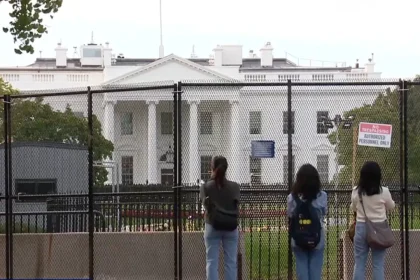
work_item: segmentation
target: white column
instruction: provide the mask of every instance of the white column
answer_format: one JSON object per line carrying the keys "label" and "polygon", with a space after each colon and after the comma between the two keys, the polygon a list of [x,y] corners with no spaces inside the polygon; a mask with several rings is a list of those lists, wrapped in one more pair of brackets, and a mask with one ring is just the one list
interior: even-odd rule
{"label": "white column", "polygon": [[114,142],[114,106],[116,103],[115,101],[107,100],[103,102],[104,114],[104,121],[103,125],[104,129],[103,128],[104,133],[104,137],[108,140],[112,142]]}
{"label": "white column", "polygon": [[198,178],[200,180],[200,173],[201,165],[198,145],[199,141],[198,126],[198,105],[200,101],[196,100],[192,100],[188,102],[190,106],[190,112],[189,119],[190,117],[189,134],[189,183],[196,183]]}
{"label": "white column", "polygon": [[[110,141],[114,144],[114,151],[112,155],[112,159],[116,161],[115,157],[114,128],[115,119],[114,108],[116,101],[110,100],[105,100],[103,103],[104,112],[103,129],[103,133],[105,138]],[[112,171],[111,169],[107,169],[108,174],[107,176],[107,180],[104,184],[112,184],[113,180],[113,176]],[[110,161],[111,159],[107,157],[106,161]]]}
{"label": "white column", "polygon": [[238,100],[230,100],[231,108],[231,138],[230,136],[231,144],[231,158],[229,164],[229,169],[228,173],[230,173],[230,178],[236,182],[240,182],[240,171],[242,159],[241,156],[241,147],[240,143],[241,137],[240,132],[240,109]]}
{"label": "white column", "polygon": [[156,128],[157,124],[156,117],[156,106],[158,103],[158,101],[146,101],[146,104],[148,104],[148,176],[148,180],[149,184],[155,184],[158,182],[157,173],[157,151]]}

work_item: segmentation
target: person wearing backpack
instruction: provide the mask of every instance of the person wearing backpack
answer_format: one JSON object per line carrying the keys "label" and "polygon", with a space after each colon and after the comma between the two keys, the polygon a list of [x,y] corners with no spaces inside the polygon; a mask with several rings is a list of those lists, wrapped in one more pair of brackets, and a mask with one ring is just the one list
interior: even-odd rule
{"label": "person wearing backpack", "polygon": [[205,225],[204,238],[206,250],[206,280],[218,280],[219,276],[218,269],[220,244],[223,244],[224,260],[224,272],[225,280],[237,280],[237,262],[239,234],[238,227],[240,192],[239,184],[226,179],[226,173],[228,166],[226,158],[222,156],[217,156],[212,158],[211,165],[212,174],[211,179],[200,187],[200,199],[203,203],[205,210]]}
{"label": "person wearing backpack", "polygon": [[[395,209],[395,203],[388,188],[381,186],[382,175],[380,166],[376,162],[368,161],[362,166],[358,186],[353,189],[351,197],[351,208],[356,214],[356,223],[354,241],[354,255],[355,261],[353,275],[353,280],[365,280],[366,263],[370,250],[372,254],[373,280],[385,280],[384,267],[386,248],[392,247],[392,239],[389,243],[389,237],[393,238],[392,231],[387,222],[387,211]],[[371,228],[378,237],[373,236],[369,236],[369,222]],[[373,228],[376,225],[386,225],[377,229]]]}
{"label": "person wearing backpack", "polygon": [[298,280],[322,280],[322,270],[324,254],[325,240],[324,228],[322,226],[322,221],[327,212],[327,193],[321,190],[321,184],[319,174],[315,167],[309,164],[304,164],[297,173],[295,182],[290,193],[287,198],[287,211],[289,219],[289,230],[291,237],[291,245],[296,261],[296,272]]}

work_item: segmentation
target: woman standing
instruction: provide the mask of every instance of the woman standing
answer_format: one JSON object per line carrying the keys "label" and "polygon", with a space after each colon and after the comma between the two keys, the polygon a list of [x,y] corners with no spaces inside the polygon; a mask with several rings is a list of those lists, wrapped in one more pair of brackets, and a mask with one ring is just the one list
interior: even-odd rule
{"label": "woman standing", "polygon": [[[375,162],[366,162],[361,169],[359,183],[353,190],[351,198],[351,209],[357,214],[354,241],[354,251],[355,263],[354,267],[353,280],[365,280],[366,261],[370,250],[372,250],[373,280],[384,280],[384,262],[386,249],[377,249],[369,248],[366,237],[366,216],[372,223],[387,221],[387,211],[391,210],[395,208],[395,204],[388,188],[381,186],[381,167]],[[359,200],[363,199],[363,207]]]}
{"label": "woman standing", "polygon": [[220,243],[223,245],[224,257],[224,275],[226,280],[237,280],[237,264],[238,242],[238,223],[239,209],[240,191],[239,184],[226,179],[226,173],[228,166],[226,158],[221,156],[217,156],[212,159],[211,166],[212,175],[210,181],[200,187],[200,198],[205,208],[205,227],[204,238],[206,250],[206,272],[207,280],[219,280],[218,268]]}
{"label": "woman standing", "polygon": [[327,194],[321,190],[321,185],[318,172],[315,167],[309,164],[305,164],[298,171],[296,177],[296,181],[293,186],[292,191],[287,198],[287,210],[290,221],[290,230],[292,238],[291,244],[296,260],[296,270],[298,280],[322,280],[322,271],[325,242],[325,236],[322,221],[327,212]]}

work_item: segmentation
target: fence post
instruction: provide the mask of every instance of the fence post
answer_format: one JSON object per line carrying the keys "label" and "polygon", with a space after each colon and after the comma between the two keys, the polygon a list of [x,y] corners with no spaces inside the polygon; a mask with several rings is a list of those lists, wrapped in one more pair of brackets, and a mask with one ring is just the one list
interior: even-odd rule
{"label": "fence post", "polygon": [[177,136],[178,140],[177,143],[178,147],[177,148],[178,154],[177,161],[178,159],[177,178],[177,185],[178,207],[178,219],[179,223],[178,232],[178,268],[179,266],[178,275],[178,279],[182,280],[182,267],[183,245],[182,240],[183,220],[184,212],[182,208],[182,82],[178,82],[177,95]]}
{"label": "fence post", "polygon": [[92,280],[94,279],[94,227],[93,201],[93,104],[91,88],[90,86],[87,87],[88,109],[88,169],[88,194],[89,200],[88,209],[89,231],[89,279]]}
{"label": "fence post", "polygon": [[[292,84],[290,78],[287,83],[287,98],[288,124],[287,128],[288,134],[288,195],[291,191],[293,180],[293,165],[292,136]],[[288,279],[291,280],[293,279],[293,260],[291,244],[291,238],[290,231],[288,231]],[[290,226],[290,221],[288,226]]]}
{"label": "fence post", "polygon": [[403,174],[404,174],[403,178],[404,186],[403,184],[404,194],[404,211],[405,215],[404,219],[405,235],[405,263],[406,267],[405,272],[406,279],[410,280],[410,272],[409,235],[409,210],[408,175],[408,142],[407,119],[407,111],[409,90],[407,83],[404,79],[402,82],[403,108],[403,136],[404,142],[403,147],[404,169]]}
{"label": "fence post", "polygon": [[12,188],[12,183],[11,170],[12,166],[11,151],[11,116],[10,112],[11,108],[11,99],[10,95],[4,95],[4,118],[3,122],[4,126],[4,145],[5,157],[4,161],[5,171],[5,214],[5,218],[6,258],[6,279],[13,279],[13,236],[12,231],[13,233],[12,221],[13,219],[11,194]]}
{"label": "fence post", "polygon": [[404,149],[403,145],[404,133],[403,129],[404,123],[403,125],[404,107],[404,88],[402,80],[400,78],[398,87],[399,95],[399,119],[400,133],[399,137],[400,153],[400,157],[399,155],[400,160],[399,164],[400,166],[400,188],[399,192],[400,196],[400,207],[399,211],[400,217],[400,237],[401,271],[401,279],[404,280],[405,278],[405,269],[406,271],[405,262],[405,253],[406,249],[405,245],[404,228],[404,208],[405,200],[403,184],[404,186],[404,173],[403,175],[404,167]]}
{"label": "fence post", "polygon": [[178,183],[178,172],[177,170],[178,166],[178,138],[177,134],[178,118],[178,97],[177,93],[178,89],[178,84],[175,82],[173,92],[173,145],[174,155],[173,178],[173,211],[172,216],[174,235],[174,279],[177,280],[178,278],[178,187],[177,189]]}

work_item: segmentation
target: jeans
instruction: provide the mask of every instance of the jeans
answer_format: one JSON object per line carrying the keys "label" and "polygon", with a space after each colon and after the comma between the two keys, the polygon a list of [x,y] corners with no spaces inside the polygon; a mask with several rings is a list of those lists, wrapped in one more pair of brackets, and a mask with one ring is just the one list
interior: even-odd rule
{"label": "jeans", "polygon": [[298,247],[293,247],[292,246],[296,261],[296,271],[298,280],[322,280],[322,272],[324,253],[324,247],[308,251],[303,250]]}
{"label": "jeans", "polygon": [[366,237],[366,224],[363,222],[357,222],[356,225],[354,240],[354,254],[355,262],[353,276],[353,280],[364,280],[365,278],[366,264],[369,251],[370,250],[372,251],[373,278],[373,280],[384,280],[384,265],[386,249],[380,249],[382,250],[374,249],[370,249],[367,242]]}
{"label": "jeans", "polygon": [[219,258],[220,242],[223,246],[224,258],[224,274],[225,280],[237,280],[237,265],[238,243],[239,235],[238,230],[230,231],[218,231],[214,229],[211,225],[206,223],[205,226],[204,238],[206,250],[206,280],[219,280],[218,270]]}

